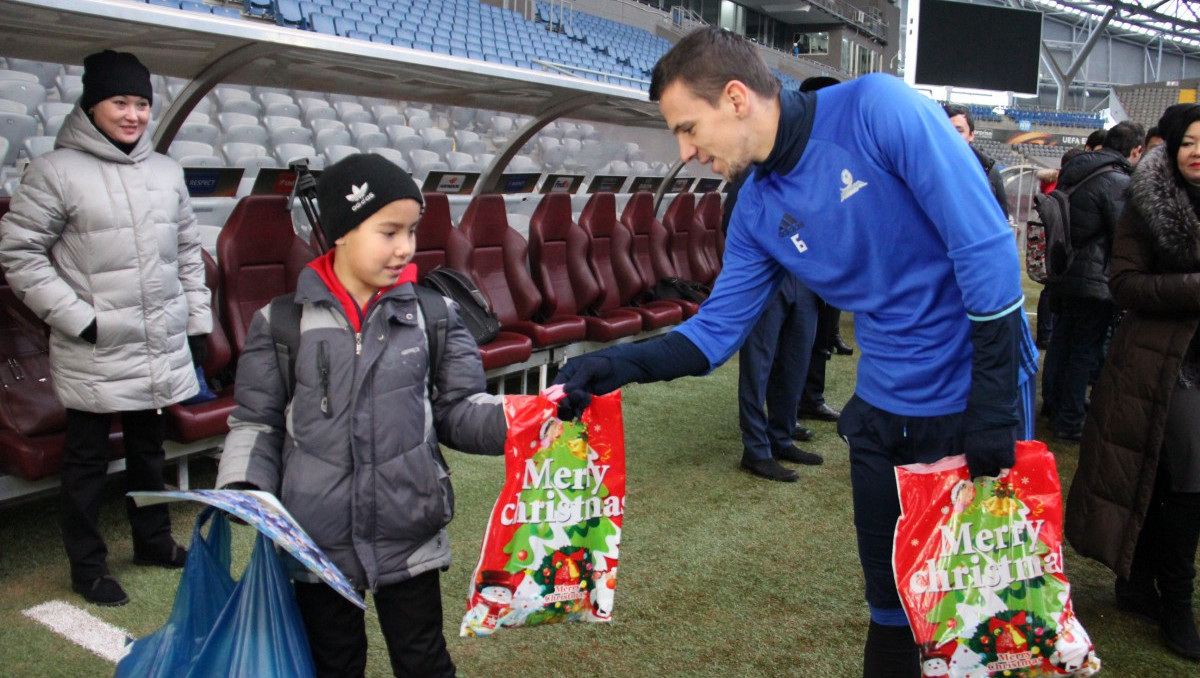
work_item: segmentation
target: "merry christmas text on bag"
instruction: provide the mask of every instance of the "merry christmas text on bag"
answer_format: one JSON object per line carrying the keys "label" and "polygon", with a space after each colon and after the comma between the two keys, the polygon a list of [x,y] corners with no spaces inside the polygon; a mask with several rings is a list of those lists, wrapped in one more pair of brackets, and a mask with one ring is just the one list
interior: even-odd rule
{"label": "merry christmas text on bag", "polygon": [[557,418],[557,404],[544,396],[505,396],[504,410],[510,426],[505,447],[506,481],[491,515],[475,571],[460,632],[463,636],[488,636],[502,627],[530,626],[568,621],[608,622],[612,619],[625,500],[624,438],[619,391],[607,396],[595,396],[579,421],[562,421]]}
{"label": "merry christmas text on bag", "polygon": [[1063,570],[1061,490],[1053,456],[1040,441],[1017,442],[1015,467],[1001,477],[972,479],[962,456],[949,457],[933,464],[912,464],[895,468],[902,512],[895,531],[893,566],[900,596],[921,653],[923,676],[957,678],[1060,676],[1092,676],[1101,668],[1089,637],[1073,612],[1069,583]]}

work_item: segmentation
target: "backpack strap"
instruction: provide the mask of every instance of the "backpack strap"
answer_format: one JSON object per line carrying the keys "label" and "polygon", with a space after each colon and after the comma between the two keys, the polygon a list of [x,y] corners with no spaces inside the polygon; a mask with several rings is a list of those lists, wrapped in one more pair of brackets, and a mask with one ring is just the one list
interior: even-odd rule
{"label": "backpack strap", "polygon": [[418,302],[423,315],[429,353],[429,372],[428,391],[431,400],[435,399],[437,394],[435,384],[436,378],[440,364],[440,358],[447,341],[448,309],[445,299],[438,291],[419,285],[414,284],[413,289],[417,292]]}
{"label": "backpack strap", "polygon": [[286,395],[289,403],[293,395],[295,378],[295,364],[300,342],[300,326],[302,306],[296,303],[294,292],[273,298],[269,305],[269,323],[280,372],[284,379]]}
{"label": "backpack strap", "polygon": [[1111,164],[1099,168],[1090,173],[1077,183],[1069,188],[1061,189],[1063,193],[1069,196],[1076,190],[1092,179],[1102,174],[1110,172],[1117,171],[1117,167]]}
{"label": "backpack strap", "polygon": [[[294,292],[273,298],[269,305],[270,328],[280,372],[283,376],[288,402],[292,398],[294,391],[296,358],[300,344],[302,305],[296,303]],[[444,297],[436,291],[413,284],[424,320],[427,343],[430,356],[429,380],[428,387],[431,398],[435,395],[434,384],[442,352],[447,340],[448,310]]]}

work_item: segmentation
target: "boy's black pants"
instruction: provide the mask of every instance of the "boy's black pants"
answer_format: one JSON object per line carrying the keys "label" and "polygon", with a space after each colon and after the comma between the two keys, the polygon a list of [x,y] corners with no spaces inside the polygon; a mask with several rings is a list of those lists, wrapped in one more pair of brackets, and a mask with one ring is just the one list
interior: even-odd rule
{"label": "boy's black pants", "polygon": [[[438,570],[432,570],[400,583],[379,587],[373,597],[394,674],[397,678],[452,678],[457,674],[447,649],[443,631],[443,613]],[[324,583],[314,584],[297,582],[294,586],[311,649],[318,678],[361,678],[365,672],[367,653],[365,613]]]}

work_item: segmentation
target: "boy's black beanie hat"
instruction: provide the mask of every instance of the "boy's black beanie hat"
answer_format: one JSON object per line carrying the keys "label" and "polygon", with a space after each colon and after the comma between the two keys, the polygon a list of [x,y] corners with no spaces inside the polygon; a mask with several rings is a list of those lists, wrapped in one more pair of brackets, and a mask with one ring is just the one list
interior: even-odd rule
{"label": "boy's black beanie hat", "polygon": [[355,228],[383,207],[397,200],[412,199],[424,206],[423,195],[409,174],[389,160],[378,154],[353,154],[324,169],[318,181],[317,197],[321,226],[327,245],[332,248],[336,240]]}

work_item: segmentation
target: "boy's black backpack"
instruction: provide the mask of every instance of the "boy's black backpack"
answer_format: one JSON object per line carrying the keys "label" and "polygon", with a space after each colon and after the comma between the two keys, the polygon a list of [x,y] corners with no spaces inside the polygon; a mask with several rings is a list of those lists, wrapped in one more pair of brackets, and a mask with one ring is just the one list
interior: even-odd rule
{"label": "boy's black backpack", "polygon": [[469,276],[459,271],[444,267],[439,267],[428,272],[421,284],[436,291],[458,303],[462,320],[475,339],[477,345],[483,345],[495,339],[500,329],[500,324],[488,301]]}
{"label": "boy's black backpack", "polygon": [[[1073,243],[1070,224],[1070,197],[1072,193],[1092,179],[1107,172],[1116,171],[1116,167],[1107,165],[1092,172],[1076,184],[1066,189],[1055,188],[1047,194],[1034,196],[1034,205],[1039,221],[1030,221],[1027,236],[1027,271],[1033,280],[1043,283],[1053,282],[1069,270],[1078,251],[1085,243]],[[1044,250],[1030,252],[1029,247],[1044,244]]]}
{"label": "boy's black backpack", "polygon": [[[290,402],[293,395],[295,380],[295,363],[300,341],[302,305],[295,303],[294,292],[274,298],[270,303],[269,314],[271,331],[280,371],[284,375],[287,397]],[[430,375],[436,375],[442,351],[445,345],[448,320],[448,309],[442,295],[433,290],[414,285],[414,290],[417,294],[419,306],[424,317],[427,342],[430,356]],[[434,378],[429,379],[430,396],[434,397],[433,388]]]}

